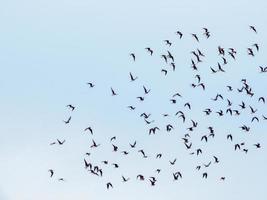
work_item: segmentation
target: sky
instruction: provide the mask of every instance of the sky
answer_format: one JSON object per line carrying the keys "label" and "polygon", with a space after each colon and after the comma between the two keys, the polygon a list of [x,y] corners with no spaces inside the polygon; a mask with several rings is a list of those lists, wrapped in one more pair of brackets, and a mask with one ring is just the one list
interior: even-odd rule
{"label": "sky", "polygon": [[[98,200],[107,199],[170,199],[185,198],[189,200],[202,199],[210,200],[253,199],[265,200],[267,196],[266,186],[267,150],[266,121],[250,123],[251,115],[247,108],[240,117],[226,117],[218,118],[215,114],[206,118],[201,111],[210,106],[215,110],[224,109],[227,105],[225,101],[215,102],[209,100],[219,93],[228,97],[237,105],[243,101],[259,110],[257,115],[267,114],[266,105],[257,102],[257,97],[262,96],[266,97],[266,75],[259,72],[258,66],[266,66],[266,15],[267,2],[262,0],[213,1],[209,0],[194,1],[190,0],[137,1],[49,0],[9,0],[0,3],[0,93],[0,122],[0,200],[19,200],[94,199]],[[199,124],[198,130],[193,134],[194,146],[203,148],[203,155],[198,157],[190,155],[183,145],[181,139],[190,123],[184,124],[175,117],[163,118],[161,114],[166,113],[173,114],[179,110],[184,110],[183,104],[189,101],[192,105],[192,111],[186,111],[188,118],[197,120]],[[190,67],[191,51],[200,48],[206,54],[205,61],[199,64],[199,73],[207,87],[205,93],[199,88],[191,89],[190,84],[195,81],[194,73]],[[228,73],[212,75],[209,69],[222,61],[218,56],[217,49],[219,45],[226,48],[233,47],[239,52],[236,62],[230,59],[225,68]],[[84,169],[83,158],[99,165],[103,159],[120,164],[119,170],[109,166],[103,166],[104,174],[102,178],[93,176]],[[229,94],[225,88],[228,84],[240,89],[242,78],[246,78],[256,94],[254,99],[238,93]],[[160,56],[170,49],[175,56],[176,71],[165,76],[159,70],[167,67]],[[148,136],[148,127],[139,116],[141,112],[150,112],[161,130],[156,135]],[[207,169],[209,176],[206,181],[201,178],[202,173],[195,170],[195,165],[209,162],[215,154],[221,162]],[[162,169],[155,187],[151,187],[147,181],[141,182],[136,180],[136,175],[141,173],[147,176],[156,176],[154,171],[158,168]],[[207,131],[207,126],[214,126],[216,137],[205,145],[199,138]],[[114,144],[119,145],[119,150],[129,150],[130,154],[126,156],[113,152],[109,139],[115,134],[117,138]],[[248,154],[233,151],[233,143],[244,141],[249,149]],[[260,50],[254,58],[247,55],[246,49],[255,43],[260,44]],[[143,85],[151,89],[151,94],[147,95],[144,102],[140,103],[135,97],[143,95]],[[176,105],[170,104],[169,100],[174,92],[180,92],[183,96]],[[184,179],[174,182],[172,177],[174,171],[181,171]],[[246,123],[251,127],[251,133],[243,133],[238,127]],[[171,133],[164,132],[164,126],[171,122],[175,128]],[[202,35],[204,26],[211,31],[211,36],[208,40]],[[144,149],[150,158],[144,160],[136,150]],[[65,145],[48,145],[57,139],[66,140]],[[90,126],[94,129],[94,136],[84,133],[84,128]],[[200,38],[199,44],[191,38],[191,33],[197,33]],[[96,149],[89,149],[93,139],[101,146]],[[152,58],[145,50],[146,46],[155,50]],[[231,144],[225,137],[229,132],[235,137]],[[139,78],[134,82],[130,82],[129,71]],[[164,157],[160,160],[153,159],[157,152],[162,152]],[[185,34],[180,41],[175,33],[178,29]],[[122,184],[121,175],[131,177],[130,181]],[[109,181],[113,183],[114,188],[108,191],[105,184]],[[165,38],[174,43],[169,49],[164,43]],[[128,144],[137,141],[137,149],[130,149]],[[76,109],[72,112],[66,108],[67,104],[75,105]],[[249,25],[254,25],[258,31],[257,35],[249,29]],[[110,90],[111,86],[119,95],[112,98]],[[171,167],[168,161],[177,158],[177,164]],[[262,149],[254,149],[253,144],[261,142]],[[128,54],[133,52],[137,55],[135,63]],[[66,125],[62,122],[72,115],[71,123]],[[49,178],[50,167],[56,172],[53,178]],[[136,106],[136,110],[132,112],[126,108],[130,105]],[[95,88],[89,88],[86,82],[94,82]],[[56,180],[62,177],[67,180],[63,183]],[[85,152],[92,152],[90,157],[85,157]],[[226,177],[224,183],[218,179],[222,176]]]}

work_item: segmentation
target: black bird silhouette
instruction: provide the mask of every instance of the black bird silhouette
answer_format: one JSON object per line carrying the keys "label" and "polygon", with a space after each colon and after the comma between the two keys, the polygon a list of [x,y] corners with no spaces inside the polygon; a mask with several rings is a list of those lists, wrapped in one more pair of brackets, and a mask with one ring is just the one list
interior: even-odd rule
{"label": "black bird silhouette", "polygon": [[151,90],[152,89],[147,89],[144,85],[143,87],[145,94],[148,94]]}
{"label": "black bird silhouette", "polygon": [[86,83],[88,84],[90,88],[93,88],[95,85],[93,83],[89,82]]}
{"label": "black bird silhouette", "polygon": [[206,173],[208,172],[206,172],[202,174],[202,178],[208,179],[207,178],[208,174]]}
{"label": "black bird silhouette", "polygon": [[142,181],[145,180],[144,176],[140,174],[138,176],[137,174],[137,179],[142,180]]}
{"label": "black bird silhouette", "polygon": [[132,144],[130,144],[131,149],[132,148],[135,148],[137,142],[136,141]]}
{"label": "black bird silhouette", "polygon": [[63,120],[64,123],[67,124],[70,122],[71,118],[71,116],[65,121]]}
{"label": "black bird silhouette", "polygon": [[130,73],[129,72],[131,81],[134,81],[139,78],[137,76],[135,77],[134,78],[131,72]]}
{"label": "black bird silhouette", "polygon": [[257,143],[253,145],[257,148],[261,148],[261,147],[260,143]]}
{"label": "black bird silhouette", "polygon": [[261,100],[264,104],[265,102],[265,98],[264,97],[260,97],[258,100],[260,102]]}
{"label": "black bird silhouette", "polygon": [[126,178],[123,176],[122,175],[123,182],[126,182],[130,180],[130,178]]}
{"label": "black bird silhouette", "polygon": [[54,171],[51,169],[47,170],[50,172],[50,177],[52,178],[54,174]]}
{"label": "black bird silhouette", "polygon": [[177,159],[176,158],[172,161],[169,161],[171,165],[174,165],[175,164]]}
{"label": "black bird silhouette", "polygon": [[153,54],[153,50],[151,48],[147,47],[148,48],[144,48],[150,53],[151,57]]}
{"label": "black bird silhouette", "polygon": [[111,86],[111,88],[112,96],[116,96],[117,94]]}
{"label": "black bird silhouette", "polygon": [[134,53],[131,53],[130,55],[133,59],[134,62],[136,59],[136,57]]}
{"label": "black bird silhouette", "polygon": [[107,189],[112,188],[113,188],[113,187],[112,183],[108,182],[106,185]]}
{"label": "black bird silhouette", "polygon": [[147,157],[143,149],[142,149],[137,152],[140,152],[143,156],[143,158],[147,158]]}
{"label": "black bird silhouette", "polygon": [[165,40],[163,41],[167,44],[165,45],[171,46],[172,44],[169,40]]}
{"label": "black bird silhouette", "polygon": [[180,39],[181,39],[183,35],[182,32],[178,31],[177,30],[176,34],[179,35]]}
{"label": "black bird silhouette", "polygon": [[86,170],[89,166],[90,170],[92,169],[92,164],[87,162],[85,158],[84,160],[85,168]]}
{"label": "black bird silhouette", "polygon": [[184,106],[185,108],[187,106],[190,110],[191,108],[191,106],[189,102],[185,103]]}
{"label": "black bird silhouette", "polygon": [[70,105],[65,106],[71,109],[73,112],[75,108],[73,105],[69,104]]}
{"label": "black bird silhouette", "polygon": [[65,140],[61,141],[58,139],[57,140],[57,141],[59,145],[63,145],[65,142]]}
{"label": "black bird silhouette", "polygon": [[196,41],[199,42],[199,40],[196,34],[190,34],[194,37],[192,38],[195,38]]}
{"label": "black bird silhouette", "polygon": [[227,137],[228,140],[229,138],[232,142],[233,138],[231,134],[228,134]]}
{"label": "black bird silhouette", "polygon": [[85,131],[90,131],[90,132],[93,136],[93,131],[91,127],[88,127],[83,130]]}
{"label": "black bird silhouette", "polygon": [[93,148],[97,148],[96,147],[100,146],[100,144],[96,144],[96,143],[92,138],[92,142],[93,144],[89,147]]}
{"label": "black bird silhouette", "polygon": [[136,107],[130,106],[127,107],[131,110],[135,110]]}
{"label": "black bird silhouette", "polygon": [[257,32],[257,31],[255,27],[251,25],[249,26],[251,30],[253,30],[256,34]]}
{"label": "black bird silhouette", "polygon": [[213,156],[213,157],[215,161],[213,162],[218,163],[219,163],[219,159],[215,156]]}
{"label": "black bird silhouette", "polygon": [[163,72],[166,77],[168,71],[166,69],[162,69],[161,72]]}

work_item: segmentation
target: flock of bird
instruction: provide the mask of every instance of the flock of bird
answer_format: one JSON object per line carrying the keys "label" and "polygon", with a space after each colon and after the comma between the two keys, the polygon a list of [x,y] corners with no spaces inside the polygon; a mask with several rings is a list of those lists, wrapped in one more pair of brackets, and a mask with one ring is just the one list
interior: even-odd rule
{"label": "flock of bird", "polygon": [[[253,89],[246,79],[241,79],[241,88],[235,88],[229,84],[224,86],[231,96],[229,97],[224,96],[218,92],[214,97],[206,101],[226,101],[226,107],[217,111],[212,108],[205,108],[202,115],[207,116],[213,114],[219,117],[226,116],[234,116],[245,115],[242,111],[246,109],[250,111],[251,123],[256,123],[262,121],[267,120],[267,116],[259,112],[257,108],[253,107],[244,101],[239,104],[234,104],[233,102],[230,97],[237,94],[241,93],[253,98],[257,104],[265,104],[265,97],[256,95]],[[197,141],[192,142],[191,135],[199,125],[199,121],[188,118],[187,113],[191,111],[192,107],[190,102],[183,103],[184,110],[175,111],[174,116],[183,123],[188,123],[192,124],[186,129],[187,133],[181,137],[181,141],[189,155],[194,155],[198,156],[203,153],[203,149],[199,148],[193,149],[193,146],[197,146]],[[238,50],[234,48],[226,48],[218,45],[218,54],[221,60],[216,63],[216,67],[210,67],[211,74],[220,73],[226,73],[225,66],[232,60],[237,60]],[[201,49],[191,50],[191,67],[193,71],[196,82],[191,84],[191,88],[201,88],[204,92],[206,89],[206,83],[202,81],[202,77],[198,74],[199,70],[198,64],[203,62],[206,56]],[[154,135],[163,130],[170,132],[174,129],[174,124],[169,123],[163,128],[158,125],[155,119],[152,119],[152,113],[140,112],[138,115],[143,119],[145,124],[149,127],[147,135]],[[100,177],[104,176],[103,165],[109,165],[115,168],[120,168],[119,163],[113,163],[108,160],[104,160],[98,165],[94,165],[92,160],[84,158],[84,167],[91,175]],[[114,143],[118,137],[114,136],[108,139],[113,152],[121,152],[122,155],[128,155],[132,150],[136,149],[136,152],[141,155],[144,159],[151,158],[143,149],[137,149],[137,142],[138,141],[129,142],[129,150],[119,151],[120,147]],[[261,142],[254,143],[248,146],[245,141],[239,142],[234,142],[234,135],[229,133],[224,136],[233,146],[233,151],[240,151],[246,153],[252,148],[257,149],[261,148]],[[169,48],[164,55],[160,55],[159,59],[163,59],[163,62],[171,66],[171,69],[165,68],[161,69],[161,73],[165,76],[176,70],[175,57]],[[208,170],[210,166],[220,163],[220,158],[214,154],[208,162],[195,166],[195,170],[200,171],[203,179],[208,179]],[[151,186],[155,186],[158,180],[157,175],[147,176],[143,174],[136,174],[136,177],[127,177],[123,175],[121,177],[122,182],[127,182],[133,179],[143,181],[147,180]],[[216,127],[209,126],[206,134],[200,136],[199,141],[207,145],[209,141],[216,137]],[[260,51],[259,44],[256,43],[247,48],[247,56],[254,57]],[[136,97],[141,103],[153,90],[143,85],[144,94]],[[179,98],[185,99],[184,95],[176,92],[170,99],[170,104],[176,104]],[[182,179],[183,175],[182,171],[173,171],[171,174],[172,180],[176,181]],[[239,128],[240,130],[249,133],[251,129],[249,124],[242,124]],[[212,37],[208,28],[203,28],[203,32],[204,38],[208,39]],[[65,140],[61,139],[57,139],[49,144],[52,145],[64,145]],[[110,96],[119,96],[119,92],[110,86]],[[197,42],[201,42],[202,36],[195,34],[191,34],[192,38]],[[84,132],[87,132],[94,136],[94,132],[93,128],[89,126],[84,128]],[[91,149],[100,147],[100,144],[92,138]],[[154,49],[147,47],[145,49],[149,56],[154,56]],[[139,78],[130,71],[129,76],[131,82],[135,81]],[[138,58],[135,53],[130,53],[130,58],[134,63]],[[267,67],[259,66],[259,73],[267,73]],[[76,107],[70,104],[66,106],[71,112],[75,112]],[[163,40],[167,47],[173,46],[173,42],[169,40]],[[258,30],[253,26],[249,26],[250,31],[256,35]],[[185,34],[177,30],[178,39],[182,40]],[[106,188],[109,189],[114,187],[113,183],[110,181],[106,183]],[[170,165],[176,165],[177,158],[168,160]],[[53,178],[56,173],[53,169],[49,169],[50,177]],[[67,125],[71,122],[71,116],[62,121]],[[155,153],[155,159],[161,159],[163,153]],[[88,87],[92,89],[95,87],[95,83],[87,82]],[[135,110],[137,106],[129,105],[127,108],[131,111]],[[223,181],[227,178],[223,175],[217,179]],[[89,158],[93,151],[85,153]],[[162,169],[156,169],[155,173],[159,174]],[[58,181],[64,181],[64,178],[58,177]],[[171,115],[164,113],[163,118]]]}

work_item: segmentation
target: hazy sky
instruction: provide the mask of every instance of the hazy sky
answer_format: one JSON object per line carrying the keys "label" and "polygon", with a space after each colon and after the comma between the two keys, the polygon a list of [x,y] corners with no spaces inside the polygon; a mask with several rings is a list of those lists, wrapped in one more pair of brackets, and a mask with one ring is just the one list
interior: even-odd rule
{"label": "hazy sky", "polygon": [[[241,199],[245,200],[254,199],[263,200],[267,199],[266,187],[267,183],[267,150],[266,121],[250,123],[251,117],[249,108],[239,117],[219,117],[214,114],[206,118],[201,111],[211,106],[215,111],[226,108],[226,101],[213,102],[209,99],[220,93],[233,101],[236,106],[243,101],[259,110],[256,116],[267,115],[267,107],[256,100],[260,96],[266,97],[266,74],[259,74],[258,65],[266,66],[267,2],[263,0],[188,1],[184,0],[147,1],[59,0],[55,1],[47,0],[10,0],[0,2],[0,93],[0,122],[0,200],[43,200],[130,199],[185,199],[189,200],[202,199],[210,200]],[[176,117],[162,118],[161,114],[166,113],[173,114],[179,110],[184,110],[183,104],[188,101],[192,103],[192,111],[187,113],[189,118],[199,121],[199,126],[193,138],[195,146],[203,148],[203,155],[198,157],[189,155],[180,139],[185,133],[190,123],[184,124]],[[205,61],[199,65],[201,77],[207,85],[207,91],[191,88],[190,84],[195,81],[193,72],[190,68],[190,51],[200,48],[206,55]],[[223,61],[218,57],[217,48],[220,44],[224,48],[233,47],[238,51],[237,61],[229,60],[225,74],[211,75],[209,68]],[[85,152],[91,152],[92,156],[87,159],[97,165],[103,160],[119,163],[120,169],[114,169],[110,166],[103,166],[104,178],[95,177],[84,170],[83,161]],[[164,43],[165,38],[174,43],[170,49],[175,56],[176,71],[164,77],[159,70],[166,67],[160,55],[166,53],[167,47]],[[246,78],[255,91],[255,99],[236,92],[231,94],[226,91],[225,85],[231,85],[235,88],[242,87],[241,78]],[[156,124],[163,129],[157,135],[148,136],[148,127],[139,116],[141,112],[151,112]],[[220,157],[220,163],[207,169],[209,176],[206,181],[201,178],[202,173],[195,170],[196,165],[206,163],[211,160],[213,155]],[[142,172],[146,176],[154,176],[157,168],[163,169],[154,188],[147,182],[136,181],[136,175]],[[216,137],[206,145],[198,139],[207,131],[207,126],[214,126]],[[129,156],[113,153],[109,138],[117,135],[116,145],[122,150],[129,150]],[[256,42],[260,44],[260,50],[254,58],[247,56],[246,49]],[[233,151],[233,144],[244,141],[249,149],[248,154]],[[143,94],[143,84],[151,89],[151,94],[141,103],[135,98]],[[180,92],[183,96],[176,105],[170,105],[169,98],[176,92]],[[180,170],[183,174],[183,179],[173,183],[172,173]],[[56,138],[67,141],[63,146],[49,146]],[[208,41],[204,38],[202,27],[208,27],[212,35]],[[251,128],[251,133],[243,133],[238,127],[247,123]],[[102,145],[93,151],[89,148],[92,138]],[[175,128],[171,133],[164,132],[164,126],[171,122]],[[150,157],[146,160],[141,158],[138,149],[144,149]],[[95,132],[93,137],[82,130],[91,125]],[[197,33],[201,39],[199,44],[192,39],[190,33]],[[149,47],[155,50],[155,55],[151,58],[144,48]],[[178,29],[185,34],[183,40],[179,40],[175,33]],[[130,150],[128,143],[137,140],[137,149]],[[75,105],[77,109],[72,113],[66,107],[67,103]],[[114,189],[107,191],[105,185],[109,180],[113,183]],[[121,174],[132,179],[124,185],[121,181]],[[114,88],[120,95],[111,98],[110,87]],[[232,144],[225,138],[228,133],[233,134],[234,140]],[[129,56],[130,52],[135,52],[137,59],[134,64]],[[139,78],[134,82],[130,82],[129,71]],[[258,35],[249,30],[249,25],[256,25]],[[71,123],[67,126],[62,122],[72,114]],[[163,158],[155,161],[154,156],[159,152],[163,152]],[[51,179],[48,172],[50,168],[55,169],[55,176]],[[89,89],[85,82],[95,82],[95,88]],[[262,149],[254,149],[253,144],[261,142]],[[170,166],[169,161],[177,157],[176,166]],[[130,105],[137,106],[136,110],[131,112],[126,108]],[[221,176],[227,177],[225,182],[218,181]],[[57,182],[59,177],[64,177],[66,182]]]}

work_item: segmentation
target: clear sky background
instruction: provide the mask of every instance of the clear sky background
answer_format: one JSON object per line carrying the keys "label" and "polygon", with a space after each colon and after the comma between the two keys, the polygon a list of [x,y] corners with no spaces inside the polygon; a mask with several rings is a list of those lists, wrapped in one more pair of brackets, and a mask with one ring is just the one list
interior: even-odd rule
{"label": "clear sky background", "polygon": [[[47,0],[10,0],[0,2],[0,111],[0,200],[43,200],[130,199],[183,199],[192,200],[199,199],[214,200],[250,199],[267,200],[267,166],[267,150],[266,121],[250,123],[251,117],[250,112],[247,108],[240,117],[219,117],[214,114],[206,118],[201,111],[210,106],[215,111],[226,108],[226,101],[213,102],[209,99],[220,93],[232,100],[236,108],[243,101],[259,110],[256,116],[267,115],[266,106],[256,101],[259,96],[266,96],[266,74],[259,74],[258,65],[266,66],[267,5],[265,0],[186,1],[182,0],[148,1],[59,0],[55,1]],[[203,155],[198,157],[190,155],[185,149],[180,138],[185,134],[191,123],[182,124],[176,117],[162,118],[161,113],[173,114],[179,110],[184,110],[189,118],[200,122],[193,139],[194,148],[203,147]],[[208,87],[204,93],[201,89],[191,89],[190,84],[196,81],[190,66],[190,51],[200,48],[206,55],[205,61],[199,65],[201,77]],[[229,64],[225,66],[227,73],[211,75],[209,68],[223,61],[218,57],[217,48],[220,44],[224,48],[233,47],[238,51],[237,61],[229,60]],[[120,169],[114,169],[110,166],[103,166],[104,174],[103,178],[94,177],[84,170],[83,160],[85,152],[93,153],[87,160],[99,165],[102,160],[119,163]],[[160,73],[161,68],[167,68],[159,55],[166,53],[167,47],[164,43],[165,38],[174,43],[170,49],[175,56],[176,71],[165,77]],[[241,78],[246,78],[255,92],[255,99],[236,92],[230,93],[226,91],[225,85],[231,85],[235,88],[241,87]],[[148,136],[148,127],[138,115],[143,111],[150,113],[162,130],[153,136]],[[197,172],[194,168],[199,164],[208,163],[214,155],[218,156],[221,162],[205,170],[210,174],[207,180],[200,178],[203,171]],[[154,171],[158,168],[163,169],[154,188],[147,182],[136,181],[136,175],[142,173],[146,176],[156,176]],[[207,132],[207,126],[214,126],[216,137],[205,145],[199,138]],[[126,156],[113,152],[109,139],[116,134],[117,138],[116,145],[122,150],[129,150],[130,154]],[[260,44],[260,50],[254,58],[248,57],[246,49],[256,42]],[[248,154],[233,151],[233,144],[244,141],[249,150]],[[137,101],[136,96],[143,95],[143,84],[152,90],[143,103]],[[180,92],[183,96],[176,105],[171,105],[169,100],[174,92]],[[172,172],[182,171],[183,179],[173,183]],[[212,35],[209,40],[204,39],[202,27],[208,27]],[[56,138],[67,141],[63,146],[49,146]],[[247,123],[251,128],[251,133],[243,133],[238,127]],[[98,149],[90,150],[92,137],[101,144]],[[163,129],[167,123],[172,123],[175,128],[170,134]],[[143,148],[150,158],[145,160],[136,151]],[[94,137],[82,131],[88,126],[93,126]],[[144,49],[148,46],[155,50],[155,55],[151,58]],[[192,39],[190,33],[197,33],[201,39],[199,44]],[[128,143],[137,140],[137,149],[130,151]],[[178,29],[185,34],[183,40],[179,40],[175,33]],[[192,112],[184,109],[183,104],[189,101],[192,105]],[[72,113],[66,107],[67,103],[75,105],[77,109]],[[121,181],[121,174],[132,179],[124,185]],[[111,98],[110,87],[114,88],[120,95]],[[226,136],[230,132],[234,137],[233,143],[226,141]],[[114,186],[112,190],[107,191],[105,185],[110,180]],[[135,52],[137,59],[135,63],[130,59],[129,52]],[[134,82],[130,82],[129,71],[139,78]],[[249,25],[256,25],[258,35],[249,30]],[[164,157],[160,160],[154,159],[157,152],[162,152]],[[67,126],[63,123],[71,114],[73,120]],[[55,176],[51,179],[48,172],[50,168],[55,169]],[[95,82],[95,88],[89,89],[85,82]],[[262,149],[255,149],[252,144],[261,142]],[[177,157],[176,166],[170,166],[169,161]],[[131,112],[127,109],[128,105],[137,106],[136,110]],[[67,182],[57,182],[59,177],[64,177]],[[226,177],[225,183],[218,180],[222,176]]]}

